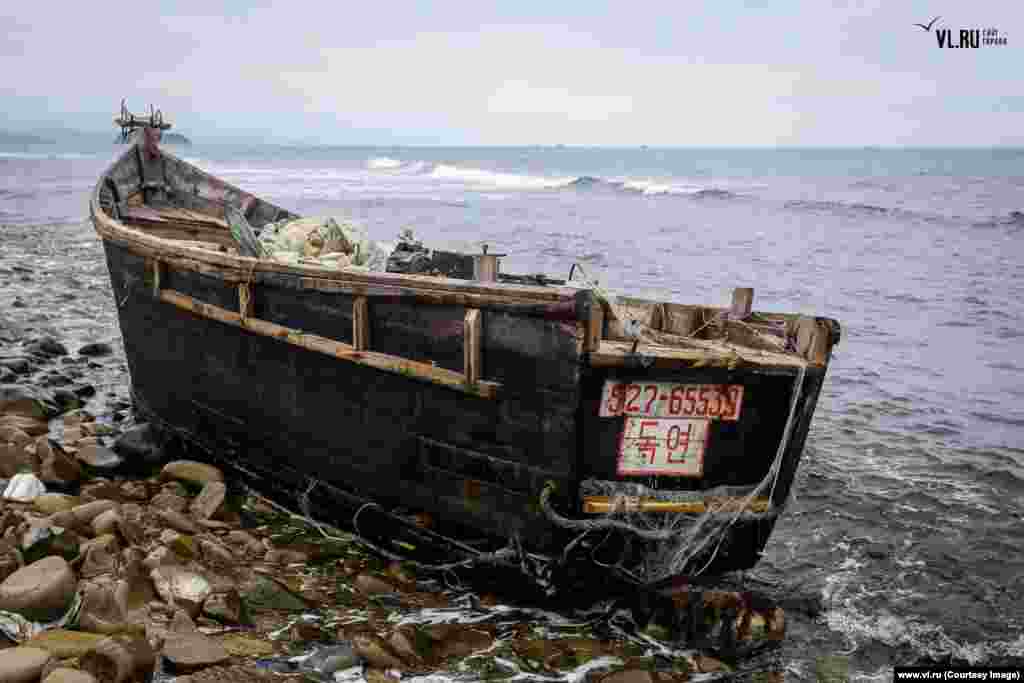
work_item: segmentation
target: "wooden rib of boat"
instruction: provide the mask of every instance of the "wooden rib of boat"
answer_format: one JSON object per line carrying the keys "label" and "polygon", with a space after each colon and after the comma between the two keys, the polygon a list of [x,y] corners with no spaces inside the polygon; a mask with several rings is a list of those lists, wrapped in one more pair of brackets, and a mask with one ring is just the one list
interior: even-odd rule
{"label": "wooden rib of boat", "polygon": [[[165,433],[185,441],[279,500],[303,499],[314,516],[369,533],[373,518],[432,520],[378,537],[380,543],[445,542],[444,558],[508,557],[494,551],[512,539],[521,556],[557,558],[559,568],[596,565],[648,586],[680,575],[715,574],[754,566],[788,497],[839,328],[832,319],[750,311],[751,290],[737,290],[731,309],[632,299],[610,304],[588,289],[290,265],[238,255],[224,209],[234,206],[257,231],[266,223],[298,217],[159,149],[159,127],[140,126],[132,143],[98,180],[89,209],[105,250],[138,412]],[[666,560],[663,555],[705,514],[729,521],[690,557]],[[467,544],[467,532],[483,541]]]}

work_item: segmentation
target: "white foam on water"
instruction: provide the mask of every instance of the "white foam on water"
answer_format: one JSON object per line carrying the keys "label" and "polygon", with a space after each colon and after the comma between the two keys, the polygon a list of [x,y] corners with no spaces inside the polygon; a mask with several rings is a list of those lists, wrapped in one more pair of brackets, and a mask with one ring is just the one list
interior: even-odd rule
{"label": "white foam on water", "polygon": [[625,189],[636,191],[644,195],[692,195],[709,188],[690,184],[674,184],[665,181],[630,179],[621,180],[621,186]]}
{"label": "white foam on water", "polygon": [[482,169],[444,164],[439,164],[432,170],[430,177],[441,180],[460,181],[480,187],[493,187],[502,189],[523,190],[555,189],[568,186],[575,181],[577,177],[563,177],[557,178],[519,174],[494,172]]}
{"label": "white foam on water", "polygon": [[366,160],[366,168],[374,170],[388,170],[401,168],[403,166],[403,162],[396,159],[385,157],[374,157]]}

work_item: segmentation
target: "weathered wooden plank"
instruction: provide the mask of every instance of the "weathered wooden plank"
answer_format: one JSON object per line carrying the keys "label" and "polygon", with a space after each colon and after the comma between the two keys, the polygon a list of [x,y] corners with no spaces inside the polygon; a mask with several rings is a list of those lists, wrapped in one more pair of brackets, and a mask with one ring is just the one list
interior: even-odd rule
{"label": "weathered wooden plank", "polygon": [[356,297],[353,302],[353,347],[358,351],[370,350],[370,317],[368,303],[366,297]]}
{"label": "weathered wooden plank", "polygon": [[254,308],[252,294],[252,287],[250,283],[244,282],[238,284],[238,295],[239,299],[238,306],[240,316],[243,323],[249,318],[253,316]]}
{"label": "weathered wooden plank", "polygon": [[605,496],[583,496],[583,512],[589,514],[606,514],[613,511],[645,512],[654,513],[679,513],[702,514],[709,509],[722,513],[730,512],[734,513],[743,510],[755,512],[766,512],[770,505],[770,499],[762,497],[753,499],[745,506],[743,504],[746,499],[742,497],[714,497],[701,501],[668,501],[649,498],[625,496],[617,498]]}
{"label": "weathered wooden plank", "polygon": [[600,347],[604,324],[604,307],[599,303],[595,302],[590,305],[590,310],[584,333],[584,337],[583,350],[587,352],[597,351]]}
{"label": "weathered wooden plank", "polygon": [[439,384],[455,390],[491,399],[497,395],[500,385],[493,382],[478,382],[474,384],[467,382],[464,374],[383,353],[357,351],[350,345],[313,335],[255,318],[243,319],[240,314],[198,300],[170,289],[162,289],[159,299],[192,313],[224,323],[237,326],[297,346],[329,355],[339,359]]}
{"label": "weathered wooden plank", "polygon": [[732,296],[732,301],[730,309],[730,316],[734,319],[739,320],[743,320],[747,318],[751,315],[754,293],[754,288],[744,287],[742,288],[734,288]]}
{"label": "weathered wooden plank", "polygon": [[162,261],[158,259],[154,259],[152,262],[152,293],[155,298],[160,298],[160,294],[163,286],[163,279],[164,265]]}
{"label": "weathered wooden plank", "polygon": [[482,315],[478,309],[470,309],[465,312],[464,327],[464,373],[468,382],[475,383],[481,379],[482,367],[482,355],[481,351],[482,337]]}

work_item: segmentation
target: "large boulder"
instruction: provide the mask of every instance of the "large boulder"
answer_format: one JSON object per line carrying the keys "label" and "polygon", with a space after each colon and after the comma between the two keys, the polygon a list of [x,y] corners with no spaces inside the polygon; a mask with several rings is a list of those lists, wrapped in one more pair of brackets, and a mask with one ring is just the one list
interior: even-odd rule
{"label": "large boulder", "polygon": [[58,445],[50,441],[46,435],[38,437],[36,444],[36,457],[39,461],[39,477],[45,483],[61,487],[69,486],[79,481],[82,477],[83,471],[81,465]]}
{"label": "large boulder", "polygon": [[62,616],[70,606],[77,590],[77,578],[69,565],[62,557],[48,556],[13,573],[0,586],[0,610],[13,611],[33,621],[50,622]]}
{"label": "large boulder", "polygon": [[152,679],[156,659],[156,655],[152,647],[144,636],[134,635],[119,635],[106,638],[80,659],[80,668],[104,683],[133,683],[137,681],[148,681]]}
{"label": "large boulder", "polygon": [[155,568],[151,571],[150,577],[159,596],[169,605],[183,609],[189,616],[194,617],[199,614],[203,603],[212,593],[212,588],[208,580],[201,575],[174,565],[163,565]]}
{"label": "large boulder", "polygon": [[153,428],[147,423],[142,423],[127,430],[114,443],[113,450],[126,459],[129,465],[136,469],[145,469],[158,466],[164,463],[165,456],[159,436]]}
{"label": "large boulder", "polygon": [[208,519],[215,516],[223,504],[227,493],[227,489],[224,483],[219,481],[211,481],[204,485],[202,490],[191,503],[190,508],[191,513],[198,519]]}
{"label": "large boulder", "polygon": [[224,478],[223,473],[216,467],[203,463],[187,460],[178,460],[166,464],[161,473],[162,479],[180,481],[200,487],[210,482],[223,482]]}
{"label": "large boulder", "polygon": [[54,669],[43,679],[42,683],[99,683],[95,677],[89,673],[80,670],[63,667]]}
{"label": "large boulder", "polygon": [[113,354],[113,348],[109,343],[101,342],[91,342],[79,348],[78,353],[81,356],[103,356]]}
{"label": "large boulder", "polygon": [[43,670],[53,657],[47,650],[34,647],[26,647],[22,646],[0,652],[0,681],[7,683],[35,683],[39,680]]}
{"label": "large boulder", "polygon": [[26,352],[35,356],[48,359],[68,355],[68,350],[61,342],[54,337],[50,336],[45,336],[31,341],[24,346]]}

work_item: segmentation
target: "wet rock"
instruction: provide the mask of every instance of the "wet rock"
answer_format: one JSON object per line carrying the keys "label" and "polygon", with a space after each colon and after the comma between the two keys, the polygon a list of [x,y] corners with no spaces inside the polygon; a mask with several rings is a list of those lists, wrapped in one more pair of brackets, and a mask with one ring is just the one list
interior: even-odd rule
{"label": "wet rock", "polygon": [[95,500],[85,503],[74,508],[70,511],[74,518],[76,524],[87,528],[91,528],[92,521],[100,514],[109,510],[115,510],[119,508],[119,504],[116,501],[103,499],[104,500]]}
{"label": "wet rock", "polygon": [[145,482],[135,481],[125,481],[120,486],[120,496],[121,500],[126,501],[144,502],[148,500],[150,496],[148,487]]}
{"label": "wet rock", "polygon": [[80,670],[63,667],[59,667],[51,671],[42,681],[42,683],[99,683],[95,677],[91,674]]}
{"label": "wet rock", "polygon": [[156,510],[156,517],[161,523],[174,530],[186,534],[194,535],[199,532],[199,529],[191,519],[182,513],[169,509],[164,508]]}
{"label": "wet rock", "polygon": [[216,515],[223,504],[227,493],[227,489],[224,483],[220,481],[212,481],[205,484],[202,490],[199,494],[192,502],[190,506],[191,513],[198,519],[208,519]]}
{"label": "wet rock", "polygon": [[378,636],[368,633],[359,633],[353,636],[352,642],[355,653],[366,662],[369,666],[382,669],[405,669],[406,665],[396,654],[392,652],[386,642]]}
{"label": "wet rock", "polygon": [[90,578],[106,574],[113,575],[118,569],[120,562],[120,545],[116,536],[108,534],[87,542],[82,549],[83,558],[80,571],[83,578]]}
{"label": "wet rock", "polygon": [[49,428],[46,420],[42,419],[13,414],[0,414],[0,432],[10,429],[17,429],[32,437],[35,437],[47,434]]}
{"label": "wet rock", "polygon": [[406,662],[414,662],[418,663],[422,662],[422,656],[418,651],[416,645],[416,634],[414,629],[404,627],[400,627],[393,632],[388,640],[388,644],[393,652]]}
{"label": "wet rock", "polygon": [[224,478],[222,472],[214,466],[190,460],[177,460],[169,463],[162,468],[161,478],[180,481],[200,487],[212,481],[223,482]]}
{"label": "wet rock", "polygon": [[15,427],[0,427],[0,444],[9,444],[23,448],[33,442],[33,438],[23,431]]}
{"label": "wet rock", "polygon": [[198,632],[186,633],[169,632],[163,645],[163,655],[173,666],[176,672],[189,671],[221,663],[230,658],[228,651],[218,642]]}
{"label": "wet rock", "polygon": [[306,604],[302,599],[285,586],[270,577],[260,574],[255,574],[240,587],[240,595],[251,610],[265,610],[302,611],[306,609]]}
{"label": "wet rock", "polygon": [[140,469],[158,466],[164,462],[165,456],[157,435],[148,423],[142,423],[126,431],[118,438],[113,447],[115,451]]}
{"label": "wet rock", "polygon": [[25,345],[25,351],[33,355],[49,358],[64,356],[68,354],[67,348],[55,338],[51,336],[47,336],[31,341]]}
{"label": "wet rock", "polygon": [[489,648],[493,642],[492,638],[487,632],[475,629],[461,629],[446,637],[434,650],[440,658],[445,659],[450,657],[463,658],[477,651]]}
{"label": "wet rock", "polygon": [[303,564],[307,563],[310,556],[306,553],[293,550],[272,548],[265,553],[264,559],[267,563],[278,564]]}
{"label": "wet rock", "polygon": [[726,673],[731,672],[731,668],[720,660],[704,655],[699,654],[694,656],[694,663],[699,673],[712,673],[721,672]]}
{"label": "wet rock", "polygon": [[93,357],[109,355],[113,353],[113,348],[109,343],[103,342],[93,342],[85,345],[78,349],[78,355]]}
{"label": "wet rock", "polygon": [[86,384],[75,387],[72,391],[79,399],[88,399],[96,394],[96,390],[94,386],[90,384]]}
{"label": "wet rock", "polygon": [[34,474],[24,473],[14,475],[8,483],[3,493],[3,498],[14,501],[29,502],[33,501],[37,497],[46,493],[46,487]]}
{"label": "wet rock", "polygon": [[[35,459],[34,455],[25,450],[25,446],[12,443],[0,443],[0,478],[10,478],[20,473],[27,473],[33,470],[35,465]],[[25,435],[30,441],[32,438]]]}
{"label": "wet rock", "polygon": [[0,583],[24,565],[23,564],[20,554],[12,543],[6,539],[0,539]]}
{"label": "wet rock", "polygon": [[890,544],[884,543],[871,543],[864,549],[867,556],[873,559],[884,559],[893,556],[893,548]]}
{"label": "wet rock", "polygon": [[247,624],[251,622],[245,604],[236,590],[225,593],[218,593],[210,596],[203,604],[202,613],[206,616],[225,624]]}
{"label": "wet rock", "polygon": [[372,595],[397,592],[395,586],[384,580],[374,576],[365,574],[361,574],[356,577],[354,584],[357,590],[366,595]]}
{"label": "wet rock", "polygon": [[96,537],[107,535],[117,535],[122,520],[119,509],[114,508],[105,511],[96,516],[91,523],[93,534]]}
{"label": "wet rock", "polygon": [[0,367],[2,367],[16,375],[26,375],[31,373],[34,368],[31,362],[25,358],[8,358],[10,359],[0,360]]}
{"label": "wet rock", "polygon": [[275,650],[274,646],[265,640],[258,638],[242,635],[232,634],[225,637],[221,642],[227,652],[233,656],[244,657],[252,657],[269,656],[274,654]]}
{"label": "wet rock", "polygon": [[82,400],[76,393],[71,390],[60,388],[53,391],[53,399],[58,407],[59,412],[64,412],[80,408],[84,405]]}
{"label": "wet rock", "polygon": [[2,385],[0,389],[0,414],[26,417],[36,420],[45,420],[58,414],[58,410],[52,401],[51,397],[35,389],[19,385]]}
{"label": "wet rock", "polygon": [[299,666],[299,671],[308,672],[329,680],[333,677],[334,673],[358,665],[360,661],[351,643],[343,643],[335,645],[322,647],[318,649],[309,657],[301,662]]}
{"label": "wet rock", "polygon": [[161,546],[150,552],[143,561],[143,565],[148,569],[151,570],[164,566],[180,566],[180,561],[174,552],[165,546]]}
{"label": "wet rock", "polygon": [[36,683],[39,679],[44,668],[52,658],[51,654],[45,650],[34,647],[23,646],[5,650],[0,655],[0,681],[7,683]]}
{"label": "wet rock", "polygon": [[179,557],[188,560],[195,558],[198,554],[196,542],[192,536],[179,533],[176,531],[167,529],[161,534],[160,541],[164,544]]}
{"label": "wet rock", "polygon": [[26,645],[46,650],[59,659],[77,658],[85,654],[106,637],[102,635],[80,631],[59,629],[44,631],[27,641]]}
{"label": "wet rock", "polygon": [[152,570],[150,577],[159,596],[168,604],[182,609],[192,617],[197,616],[200,612],[202,605],[212,592],[210,583],[201,575],[176,566],[163,565]]}
{"label": "wet rock", "polygon": [[176,494],[164,491],[158,494],[151,499],[150,504],[153,508],[162,508],[179,513],[183,513],[188,508],[188,499]]}
{"label": "wet rock", "polygon": [[115,473],[123,469],[124,463],[124,459],[112,450],[99,445],[88,445],[79,449],[76,454],[76,458],[93,471],[97,473],[101,473],[105,476]]}
{"label": "wet rock", "polygon": [[83,597],[79,619],[79,626],[88,632],[111,635],[122,633],[145,633],[145,621],[147,614],[145,609],[129,611],[117,599],[116,584],[105,582],[91,585],[87,588]]}
{"label": "wet rock", "polygon": [[125,683],[151,680],[156,658],[155,653],[145,637],[125,635],[106,637],[80,659],[80,668],[104,683]]}
{"label": "wet rock", "polygon": [[264,550],[262,543],[256,538],[244,531],[240,530],[234,530],[229,532],[224,538],[225,542],[241,556],[253,556],[260,553]]}
{"label": "wet rock", "polygon": [[33,507],[42,514],[51,515],[55,513],[70,510],[82,503],[78,497],[59,493],[45,493],[33,499]]}
{"label": "wet rock", "polygon": [[233,554],[226,548],[218,543],[208,539],[200,539],[198,542],[200,551],[205,565],[216,567],[224,567],[233,566],[236,562]]}
{"label": "wet rock", "polygon": [[52,442],[45,436],[40,436],[36,442],[36,456],[40,463],[39,468],[39,477],[43,482],[57,486],[68,486],[77,482],[82,478],[82,467],[59,446]]}
{"label": "wet rock", "polygon": [[26,564],[31,564],[45,557],[53,555],[61,557],[70,562],[78,556],[80,543],[80,538],[73,530],[54,525],[50,520],[37,520],[29,523],[28,527],[21,537],[21,548],[23,559]]}
{"label": "wet rock", "polygon": [[630,668],[612,673],[602,678],[600,683],[654,683],[654,679],[651,672],[646,670]]}
{"label": "wet rock", "polygon": [[55,620],[64,614],[70,605],[77,588],[77,580],[71,568],[62,557],[49,556],[14,572],[0,584],[0,609],[16,612],[32,620],[46,622]]}

